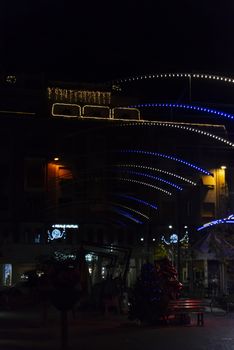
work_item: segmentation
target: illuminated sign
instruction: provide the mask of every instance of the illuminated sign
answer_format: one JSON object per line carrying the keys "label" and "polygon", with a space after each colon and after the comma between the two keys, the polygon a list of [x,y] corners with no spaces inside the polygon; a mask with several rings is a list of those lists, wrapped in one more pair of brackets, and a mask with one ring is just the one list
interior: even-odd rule
{"label": "illuminated sign", "polygon": [[66,229],[78,229],[79,226],[76,224],[56,224],[52,225],[52,230],[48,230],[48,241],[51,241],[61,239],[66,239]]}

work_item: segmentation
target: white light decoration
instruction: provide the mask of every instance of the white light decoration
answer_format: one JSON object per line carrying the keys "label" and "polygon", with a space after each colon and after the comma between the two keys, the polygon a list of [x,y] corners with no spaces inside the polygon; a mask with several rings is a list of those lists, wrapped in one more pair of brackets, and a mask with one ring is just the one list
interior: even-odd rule
{"label": "white light decoration", "polygon": [[198,185],[196,183],[196,182],[190,180],[177,174],[169,172],[168,171],[157,168],[150,167],[146,166],[144,166],[137,164],[118,164],[113,166],[118,167],[135,168],[150,170],[151,171],[162,173],[176,178],[177,178],[194,186]]}
{"label": "white light decoration", "polygon": [[139,211],[133,209],[127,206],[114,202],[110,202],[110,203],[115,205],[116,206],[126,209],[135,213],[143,217],[148,220],[149,220],[149,216],[148,216],[144,214]]}
{"label": "white light decoration", "polygon": [[65,230],[60,230],[56,228],[51,231],[48,230],[48,238],[49,242],[51,240],[56,240],[62,238],[66,238],[64,237],[65,235]]}
{"label": "white light decoration", "polygon": [[[77,105],[77,104],[59,103],[55,103],[52,105],[51,114],[54,117],[61,117],[72,118],[76,118],[81,116],[81,106]],[[65,112],[67,109],[68,111],[70,107],[72,112],[73,111],[74,114],[65,113],[64,114],[64,110],[61,111],[61,113],[55,111],[60,107],[61,107],[65,109]]]}
{"label": "white light decoration", "polygon": [[57,228],[64,228],[62,229],[69,228],[76,228],[80,227],[76,224],[56,224],[52,225],[52,227]]}
{"label": "white light decoration", "polygon": [[[140,123],[133,123],[135,122],[122,124],[116,126],[124,127],[135,126],[139,127],[140,126],[146,126],[144,125],[155,126],[173,128],[179,129],[195,133],[214,139],[227,145],[231,147],[234,147],[234,143],[231,142],[226,139],[202,130],[201,129],[197,129],[190,126],[189,127],[187,123],[175,123],[171,122],[155,121],[145,121],[145,120]],[[214,126],[213,124],[212,127]]]}
{"label": "white light decoration", "polygon": [[129,149],[131,150],[122,150],[119,152],[124,153],[132,153],[151,156],[160,157],[177,162],[178,162],[184,165],[192,168],[204,174],[211,176],[213,176],[209,171],[195,165],[182,159],[178,158],[174,156],[157,152],[148,151],[142,150],[135,150]]}
{"label": "white light decoration", "polygon": [[136,78],[138,77],[142,80],[149,80],[153,79],[166,78],[166,79],[171,78],[186,78],[203,79],[220,81],[224,81],[227,83],[232,84],[234,83],[234,79],[230,77],[226,77],[215,75],[209,75],[202,73],[195,74],[191,73],[168,73],[154,74],[150,73],[150,74],[144,76],[130,77],[125,78],[112,81],[112,84],[117,84],[126,83],[137,80]]}
{"label": "white light decoration", "polygon": [[125,181],[132,183],[135,183],[143,185],[154,189],[162,192],[165,194],[169,195],[170,197],[172,194],[172,193],[163,189],[148,183],[143,182],[135,180],[124,178],[118,178],[118,180]]}

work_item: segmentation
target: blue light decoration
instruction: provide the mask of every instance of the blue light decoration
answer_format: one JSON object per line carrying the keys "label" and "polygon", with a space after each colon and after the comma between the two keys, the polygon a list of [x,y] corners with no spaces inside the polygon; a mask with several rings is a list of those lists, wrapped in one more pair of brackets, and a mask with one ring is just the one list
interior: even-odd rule
{"label": "blue light decoration", "polygon": [[143,200],[139,199],[138,198],[127,195],[121,194],[114,194],[114,196],[116,196],[128,199],[134,201],[135,201],[141,204],[148,206],[153,209],[157,210],[159,208],[154,204],[150,203]]}
{"label": "blue light decoration", "polygon": [[118,209],[117,207],[113,206],[110,208],[115,212],[123,216],[124,216],[129,219],[133,221],[138,224],[143,224],[143,222],[137,219],[130,214],[128,213],[124,210]]}
{"label": "blue light decoration", "polygon": [[[177,244],[178,242],[178,235],[174,233],[175,234],[173,234],[169,237],[169,241],[165,239],[165,238],[163,235],[161,239],[163,243],[165,243],[167,245],[173,244]],[[183,242],[187,243],[189,242],[189,238],[187,230],[185,234],[180,240],[180,243],[184,243]]]}
{"label": "blue light decoration", "polygon": [[229,113],[206,107],[192,105],[188,104],[168,103],[145,103],[143,104],[138,104],[130,106],[128,107],[131,108],[147,108],[151,107],[155,108],[159,107],[160,108],[173,108],[182,109],[191,110],[199,112],[203,112],[221,117],[227,118],[230,119],[234,119],[234,115]]}
{"label": "blue light decoration", "polygon": [[151,179],[163,182],[179,190],[183,190],[181,189],[183,188],[171,182],[156,176],[155,176],[145,173],[133,171],[125,170],[123,171],[129,174],[140,176],[146,177]]}
{"label": "blue light decoration", "polygon": [[200,230],[206,229],[212,226],[220,224],[234,224],[234,214],[229,215],[227,218],[225,218],[214,220],[203,225],[198,228],[197,227],[197,231],[202,231]]}
{"label": "blue light decoration", "polygon": [[143,217],[148,220],[149,220],[149,216],[146,215],[141,212],[129,207],[118,203],[112,202],[111,202],[112,204],[118,207],[126,209],[129,211],[133,212]]}
{"label": "blue light decoration", "polygon": [[135,183],[149,187],[155,189],[155,190],[163,192],[163,193],[168,195],[171,196],[172,194],[172,193],[166,190],[159,187],[155,186],[151,184],[136,180],[124,178],[118,178],[118,180],[122,181],[126,181],[131,183]]}
{"label": "blue light decoration", "polygon": [[147,155],[151,156],[160,157],[178,162],[182,164],[192,168],[206,175],[213,176],[209,171],[195,165],[182,159],[169,155],[157,152],[148,151],[140,150],[122,150],[119,152],[124,153],[133,153]]}

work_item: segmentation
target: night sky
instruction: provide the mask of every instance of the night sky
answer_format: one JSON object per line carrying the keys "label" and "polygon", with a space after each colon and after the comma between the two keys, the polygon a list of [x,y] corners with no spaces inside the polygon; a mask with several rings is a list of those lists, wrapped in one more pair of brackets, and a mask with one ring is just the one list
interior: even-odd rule
{"label": "night sky", "polygon": [[127,0],[122,3],[118,1],[83,1],[40,0],[36,2],[31,0],[4,0],[1,12],[2,39],[1,44],[1,70],[9,72],[34,72],[45,73],[49,79],[65,79],[77,81],[102,81],[137,74],[156,72],[172,72],[179,71],[206,72],[234,76],[234,2],[212,1],[194,1],[156,0],[139,2]]}

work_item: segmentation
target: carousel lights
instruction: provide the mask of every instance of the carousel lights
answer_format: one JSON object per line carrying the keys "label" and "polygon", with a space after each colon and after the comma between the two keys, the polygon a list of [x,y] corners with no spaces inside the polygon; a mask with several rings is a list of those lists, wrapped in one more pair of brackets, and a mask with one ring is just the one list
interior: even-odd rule
{"label": "carousel lights", "polygon": [[194,182],[177,174],[169,172],[168,171],[157,168],[156,168],[145,166],[134,164],[119,164],[117,165],[113,165],[116,167],[124,167],[144,169],[153,171],[165,174],[179,179],[185,182],[189,183],[194,186],[198,185]]}
{"label": "carousel lights", "polygon": [[181,189],[183,188],[171,182],[156,176],[151,175],[144,173],[132,171],[126,171],[128,170],[124,171],[129,174],[141,176],[149,178],[155,180],[163,182],[179,190],[183,190]]}
{"label": "carousel lights", "polygon": [[212,176],[212,174],[208,171],[191,163],[179,158],[169,155],[157,152],[148,151],[140,150],[122,150],[119,152],[124,153],[134,153],[138,154],[147,155],[151,156],[160,157],[174,161],[178,162],[182,164],[192,168],[202,173],[207,175]]}
{"label": "carousel lights", "polygon": [[135,201],[141,204],[143,204],[150,207],[151,208],[157,210],[158,208],[157,206],[143,200],[138,199],[138,198],[127,195],[121,194],[115,194],[115,196],[116,196],[132,200],[133,201]]}
{"label": "carousel lights", "polygon": [[118,180],[125,181],[132,183],[135,183],[149,187],[162,192],[170,196],[172,195],[172,193],[161,188],[148,183],[147,183],[140,181],[130,179],[122,178],[118,178]]}
{"label": "carousel lights", "polygon": [[234,115],[217,110],[205,107],[191,105],[187,104],[167,103],[147,103],[143,104],[138,104],[130,106],[128,107],[133,108],[146,108],[150,107],[169,108],[176,108],[189,110],[193,110],[210,114],[214,114],[219,116],[231,119],[234,119]]}
{"label": "carousel lights", "polygon": [[149,216],[148,216],[144,214],[139,211],[133,209],[129,207],[115,202],[112,202],[110,203],[118,207],[126,209],[139,215],[144,217],[145,219],[149,220]]}

